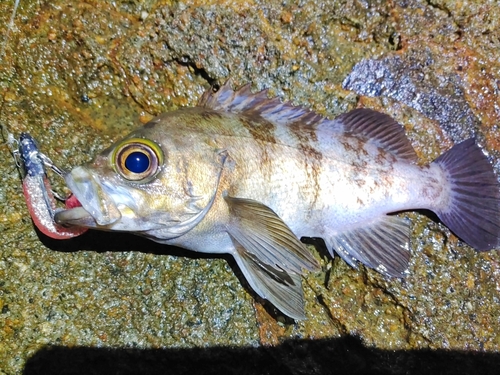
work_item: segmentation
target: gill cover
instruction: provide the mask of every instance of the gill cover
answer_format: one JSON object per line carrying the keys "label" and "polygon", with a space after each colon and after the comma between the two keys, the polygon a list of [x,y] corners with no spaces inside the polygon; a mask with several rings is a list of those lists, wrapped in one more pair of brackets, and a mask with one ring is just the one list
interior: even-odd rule
{"label": "gill cover", "polygon": [[[182,199],[182,209],[173,210],[173,213],[178,215],[172,215],[171,219],[163,222],[163,227],[143,234],[160,241],[176,238],[190,231],[200,223],[211,208],[216,198],[228,153],[224,150],[216,153],[217,161],[210,163],[204,165],[202,169],[197,168],[192,170],[188,168],[183,172],[187,172],[184,177],[187,183],[183,190],[186,195]],[[194,181],[204,174],[205,181],[209,175],[210,184],[204,184],[201,180],[197,180],[198,184],[188,181]],[[197,189],[195,185],[201,185],[205,187],[200,190]],[[169,181],[175,180],[175,178],[170,178]],[[204,194],[200,194],[203,190]]]}

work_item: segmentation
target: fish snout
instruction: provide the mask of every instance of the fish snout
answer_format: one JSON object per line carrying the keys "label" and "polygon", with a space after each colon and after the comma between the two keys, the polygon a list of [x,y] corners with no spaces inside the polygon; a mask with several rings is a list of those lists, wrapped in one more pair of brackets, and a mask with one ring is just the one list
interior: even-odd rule
{"label": "fish snout", "polygon": [[64,176],[67,185],[76,198],[80,203],[82,207],[78,207],[60,211],[55,214],[55,220],[62,225],[73,225],[91,227],[102,226],[106,226],[114,223],[120,219],[122,215],[113,200],[106,192],[100,180],[85,167],[80,166],[75,168],[69,173]]}

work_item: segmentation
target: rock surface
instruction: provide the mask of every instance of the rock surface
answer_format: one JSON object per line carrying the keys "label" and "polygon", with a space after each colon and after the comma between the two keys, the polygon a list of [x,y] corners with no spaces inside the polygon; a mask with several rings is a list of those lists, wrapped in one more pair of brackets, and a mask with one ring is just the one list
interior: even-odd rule
{"label": "rock surface", "polygon": [[[49,1],[21,0],[12,30],[6,35],[13,4],[0,2],[0,28],[5,51],[0,62],[0,122],[10,133],[30,132],[39,142],[39,147],[59,165],[67,168],[86,162],[102,148],[159,113],[194,104],[204,90],[231,77],[237,86],[251,81],[254,89],[269,88],[272,94],[332,117],[356,106],[367,106],[392,115],[402,123],[423,164],[432,160],[456,142],[473,135],[477,137],[500,173],[500,100],[500,7],[493,1],[400,0],[390,1],[227,1]],[[14,161],[5,144],[0,153],[0,232],[0,373],[100,373],[180,372],[217,373],[326,373],[336,368],[339,373],[445,373],[492,372],[498,368],[500,343],[500,258],[498,252],[476,253],[436,222],[415,212],[406,214],[412,221],[412,262],[406,280],[390,280],[368,269],[351,270],[344,262],[321,253],[322,273],[310,274],[304,282],[308,320],[293,323],[248,291],[231,259],[206,257],[121,234],[91,233],[69,241],[51,241],[35,231],[25,207],[19,175]]]}

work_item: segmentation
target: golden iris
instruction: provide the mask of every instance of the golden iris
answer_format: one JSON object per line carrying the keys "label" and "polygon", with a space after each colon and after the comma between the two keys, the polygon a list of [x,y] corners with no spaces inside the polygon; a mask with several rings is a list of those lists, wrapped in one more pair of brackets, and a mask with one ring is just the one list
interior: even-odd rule
{"label": "golden iris", "polygon": [[163,153],[160,147],[154,142],[146,139],[138,138],[127,139],[118,144],[112,155],[112,162],[115,170],[124,178],[131,181],[140,181],[147,180],[151,177],[155,176],[158,171],[159,166],[163,164]]}

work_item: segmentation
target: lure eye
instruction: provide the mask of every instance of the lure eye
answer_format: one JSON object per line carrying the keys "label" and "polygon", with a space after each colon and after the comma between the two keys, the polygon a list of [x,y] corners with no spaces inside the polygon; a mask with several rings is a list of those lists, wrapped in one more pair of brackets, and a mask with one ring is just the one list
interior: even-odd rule
{"label": "lure eye", "polygon": [[112,158],[114,169],[124,178],[131,181],[142,181],[154,176],[158,172],[159,166],[163,164],[163,154],[161,148],[155,143],[146,139],[135,138],[125,140],[116,147],[113,153]]}

